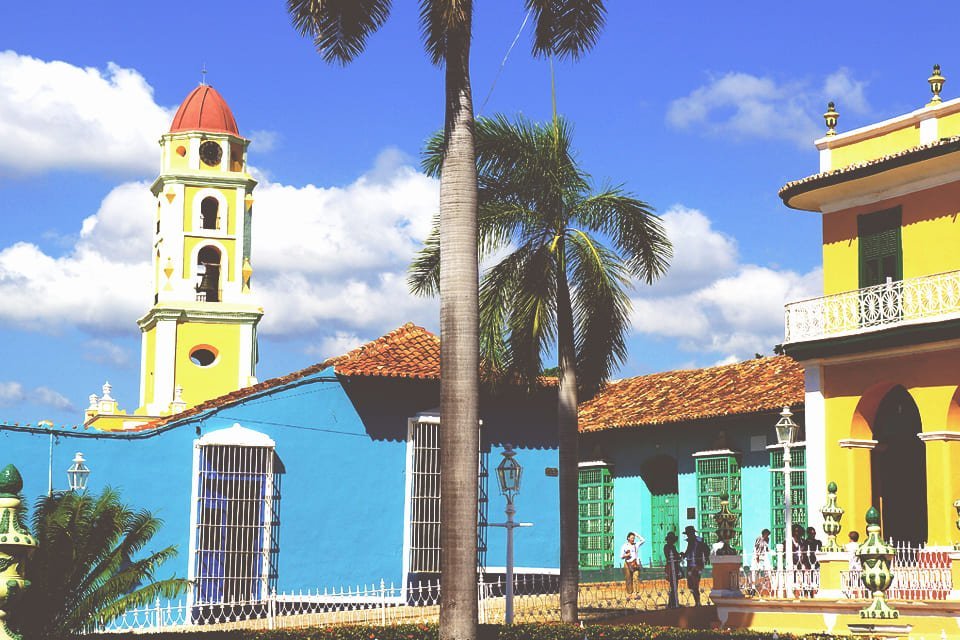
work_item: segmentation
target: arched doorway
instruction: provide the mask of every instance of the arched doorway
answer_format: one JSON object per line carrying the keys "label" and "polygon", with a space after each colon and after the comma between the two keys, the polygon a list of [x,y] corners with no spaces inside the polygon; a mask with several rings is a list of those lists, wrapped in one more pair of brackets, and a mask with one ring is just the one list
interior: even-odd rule
{"label": "arched doorway", "polygon": [[651,494],[651,561],[654,566],[663,566],[665,561],[663,551],[667,533],[672,532],[678,534],[679,518],[678,481],[677,460],[667,455],[658,455],[645,462],[641,468],[641,475]]}
{"label": "arched doorway", "polygon": [[879,404],[872,427],[873,438],[878,442],[871,455],[872,501],[881,511],[884,538],[900,542],[909,542],[915,545],[927,542],[927,517],[925,445],[917,436],[922,430],[920,414],[913,399],[904,387],[898,386],[890,390]]}

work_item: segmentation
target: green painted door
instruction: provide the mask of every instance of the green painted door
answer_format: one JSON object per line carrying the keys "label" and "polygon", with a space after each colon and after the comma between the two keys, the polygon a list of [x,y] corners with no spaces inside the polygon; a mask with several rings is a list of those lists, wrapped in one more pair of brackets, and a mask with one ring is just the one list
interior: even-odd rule
{"label": "green painted door", "polygon": [[657,566],[663,566],[665,561],[663,551],[667,533],[672,531],[679,536],[679,502],[677,493],[652,495],[652,517],[651,521],[652,529],[652,565]]}

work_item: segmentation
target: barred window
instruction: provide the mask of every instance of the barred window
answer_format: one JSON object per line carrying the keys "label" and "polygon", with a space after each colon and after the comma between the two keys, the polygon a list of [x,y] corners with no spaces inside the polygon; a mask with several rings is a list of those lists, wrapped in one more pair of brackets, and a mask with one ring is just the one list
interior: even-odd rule
{"label": "barred window", "polygon": [[614,562],[613,517],[613,480],[609,466],[596,465],[580,467],[578,474],[579,514],[579,530],[578,545],[579,567],[585,570],[611,568]]}
{"label": "barred window", "polygon": [[[771,549],[776,545],[785,543],[785,501],[783,463],[783,448],[778,445],[770,449],[770,469],[778,471],[771,474]],[[808,520],[805,462],[805,446],[793,446],[791,450],[791,481],[792,523],[807,528]]]}
{"label": "barred window", "polygon": [[[414,573],[438,574],[440,570],[440,514],[441,502],[440,479],[440,421],[435,418],[411,420],[409,445],[411,449],[410,508],[410,541],[409,572]],[[489,465],[489,452],[479,451],[478,503],[478,555],[477,566],[485,566],[487,530]]]}
{"label": "barred window", "polygon": [[729,497],[728,508],[737,515],[734,537],[730,541],[730,545],[739,552],[742,548],[741,483],[740,464],[734,452],[723,452],[716,455],[696,455],[696,473],[698,508],[698,529],[707,545],[711,546],[718,541],[716,522],[714,516],[720,509],[721,497],[726,493]]}
{"label": "barred window", "polygon": [[276,588],[279,545],[280,478],[285,469],[276,454],[274,441],[263,434],[235,425],[229,428],[210,433],[195,441],[193,509],[189,577],[192,582],[193,603],[250,602],[264,599]]}

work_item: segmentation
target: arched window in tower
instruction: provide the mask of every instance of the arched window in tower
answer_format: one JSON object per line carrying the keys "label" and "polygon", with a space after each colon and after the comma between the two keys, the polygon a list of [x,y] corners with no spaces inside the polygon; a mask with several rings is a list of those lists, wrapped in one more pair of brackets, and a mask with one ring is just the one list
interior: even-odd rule
{"label": "arched window in tower", "polygon": [[212,246],[205,246],[198,252],[197,261],[197,268],[198,282],[195,288],[197,301],[218,302],[220,298],[219,290],[221,255],[219,250]]}
{"label": "arched window in tower", "polygon": [[216,198],[209,196],[201,200],[201,224],[203,229],[219,229],[219,217],[218,212],[219,204]]}

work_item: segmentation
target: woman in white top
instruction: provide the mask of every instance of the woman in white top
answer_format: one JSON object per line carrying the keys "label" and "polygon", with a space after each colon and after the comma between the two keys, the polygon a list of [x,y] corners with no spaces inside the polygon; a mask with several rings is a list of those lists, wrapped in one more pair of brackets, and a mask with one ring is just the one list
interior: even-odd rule
{"label": "woman in white top", "polygon": [[626,542],[622,545],[620,557],[623,561],[624,574],[625,580],[625,587],[628,594],[634,593],[634,575],[639,572],[640,567],[639,552],[639,547],[646,541],[634,532],[630,532],[627,536]]}

